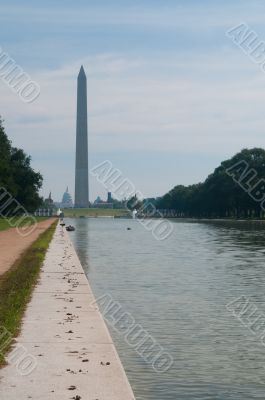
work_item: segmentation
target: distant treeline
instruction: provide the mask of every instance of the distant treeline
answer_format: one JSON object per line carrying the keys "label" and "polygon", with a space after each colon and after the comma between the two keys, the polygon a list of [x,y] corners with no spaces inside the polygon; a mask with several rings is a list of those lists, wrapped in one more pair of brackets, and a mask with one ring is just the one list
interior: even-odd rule
{"label": "distant treeline", "polygon": [[[10,141],[7,136],[4,129],[2,120],[0,118],[0,196],[0,211],[2,215],[1,207],[8,198],[8,196],[3,194],[7,193],[11,195],[16,202],[22,206],[29,212],[35,211],[42,202],[42,200],[39,196],[38,192],[42,185],[42,177],[40,173],[34,171],[31,166],[31,158],[21,149],[12,146]],[[15,204],[14,200],[11,204],[15,210]],[[7,212],[7,208],[5,208],[5,213]],[[12,213],[12,209],[8,211]]]}
{"label": "distant treeline", "polygon": [[157,199],[156,204],[156,209],[171,210],[175,210],[177,216],[182,217],[215,218],[259,218],[265,216],[265,150],[260,148],[244,149],[228,160],[222,162],[220,166],[211,174],[207,178],[205,182],[188,186],[179,185],[175,187],[161,198]]}

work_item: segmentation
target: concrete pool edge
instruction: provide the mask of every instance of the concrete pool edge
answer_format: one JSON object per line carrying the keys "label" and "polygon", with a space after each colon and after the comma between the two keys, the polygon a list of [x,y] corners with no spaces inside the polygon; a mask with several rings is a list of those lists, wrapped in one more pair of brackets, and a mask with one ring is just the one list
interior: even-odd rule
{"label": "concrete pool edge", "polygon": [[18,360],[9,360],[9,364],[0,371],[0,397],[10,400],[31,398],[35,400],[58,399],[85,399],[116,400],[135,400],[134,395],[124,369],[103,318],[99,310],[88,281],[68,233],[58,225],[45,258],[38,283],[25,313],[21,333],[17,339],[14,349],[23,347],[27,353],[36,363],[35,367],[28,375],[19,369]]}

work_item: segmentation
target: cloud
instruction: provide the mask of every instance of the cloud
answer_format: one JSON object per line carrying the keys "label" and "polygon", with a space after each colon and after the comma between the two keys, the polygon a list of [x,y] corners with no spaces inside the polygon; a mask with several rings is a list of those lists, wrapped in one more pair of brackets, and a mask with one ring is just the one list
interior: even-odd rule
{"label": "cloud", "polygon": [[[48,1],[45,6],[39,7],[30,2],[22,7],[18,2],[10,1],[1,7],[0,21],[3,31],[12,24],[11,34],[2,37],[1,46],[13,56],[41,87],[41,96],[32,104],[25,104],[0,80],[0,111],[6,122],[7,131],[16,146],[22,147],[32,155],[34,166],[44,174],[45,180],[44,192],[53,189],[58,199],[68,183],[73,192],[75,140],[76,80],[81,63],[86,67],[88,83],[89,139],[90,163],[100,162],[107,157],[119,163],[118,168],[126,171],[137,187],[148,195],[152,195],[155,187],[157,194],[179,182],[190,183],[202,178],[219,162],[244,147],[264,146],[264,88],[265,74],[254,64],[225,35],[225,30],[245,20],[252,29],[259,29],[260,40],[265,39],[265,31],[258,26],[262,20],[262,6],[256,2],[255,12],[249,12],[253,7],[247,2],[213,5],[212,1],[189,1],[176,4],[155,1],[151,8],[149,2],[134,2],[133,8],[125,2],[104,2],[104,6],[88,6],[87,2],[71,7],[67,1],[63,7]],[[146,168],[153,166],[145,179],[144,165],[136,161],[144,156]],[[183,161],[176,165],[174,159]]]}
{"label": "cloud", "polygon": [[[235,77],[235,72],[242,64],[241,53],[229,55],[224,62],[223,56],[218,54],[200,57],[190,54],[185,64],[184,60],[170,59],[174,70],[167,77],[168,62],[159,60],[156,66],[155,60],[133,59],[117,54],[101,54],[83,59],[55,70],[36,72],[34,79],[41,85],[41,96],[32,104],[25,104],[1,82],[1,91],[0,108],[6,121],[7,129],[15,144],[24,148],[33,155],[34,165],[49,175],[51,180],[51,170],[56,170],[58,175],[63,176],[62,171],[67,168],[69,176],[73,179],[75,140],[76,84],[77,73],[81,64],[85,64],[88,81],[89,139],[90,154],[109,154],[110,159],[113,152],[150,154],[160,152],[165,159],[167,153],[184,154],[215,154],[218,159],[225,154],[232,154],[243,147],[264,146],[264,118],[263,107],[265,95],[263,89],[265,76],[256,65],[244,58],[247,80],[242,72]],[[211,78],[199,75],[210,66]],[[231,77],[227,76],[231,60]],[[45,166],[50,156],[51,166]]]}
{"label": "cloud", "polygon": [[[73,23],[77,23],[81,26],[119,25],[124,27],[133,26],[142,26],[149,27],[153,29],[174,29],[184,28],[191,30],[195,30],[199,28],[208,29],[233,25],[239,23],[241,18],[253,24],[263,24],[264,20],[263,15],[264,7],[260,2],[254,1],[255,5],[243,0],[239,3],[231,0],[228,5],[207,0],[185,2],[171,3],[167,1],[154,1],[151,8],[149,1],[129,3],[125,1],[119,2],[113,1],[101,1],[101,4],[92,4],[87,2],[77,3],[73,5],[65,2],[63,6],[55,3],[37,6],[35,2],[21,5],[19,1],[14,1],[9,4],[2,4],[0,20],[14,22],[14,18],[19,21],[24,18],[30,19],[32,24],[55,24],[68,27],[73,25]],[[250,12],[255,6],[255,12]]]}

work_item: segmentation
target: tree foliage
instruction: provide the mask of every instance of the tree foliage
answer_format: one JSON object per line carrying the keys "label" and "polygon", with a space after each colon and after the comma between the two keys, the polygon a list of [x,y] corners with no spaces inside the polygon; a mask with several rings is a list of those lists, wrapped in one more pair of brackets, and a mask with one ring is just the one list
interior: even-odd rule
{"label": "tree foliage", "polygon": [[176,186],[170,191],[157,201],[156,207],[159,209],[174,210],[178,216],[189,217],[212,218],[235,217],[260,217],[264,209],[261,207],[262,201],[257,201],[259,193],[259,198],[265,198],[265,167],[265,149],[255,148],[253,149],[244,149],[235,155],[230,159],[224,161],[207,178],[203,183],[187,186],[180,185]]}
{"label": "tree foliage", "polygon": [[17,202],[18,202],[29,212],[35,211],[41,203],[41,199],[38,193],[42,185],[42,177],[40,173],[34,171],[31,166],[31,158],[21,149],[13,147],[5,132],[1,118],[0,121],[0,187],[3,188],[12,195]]}

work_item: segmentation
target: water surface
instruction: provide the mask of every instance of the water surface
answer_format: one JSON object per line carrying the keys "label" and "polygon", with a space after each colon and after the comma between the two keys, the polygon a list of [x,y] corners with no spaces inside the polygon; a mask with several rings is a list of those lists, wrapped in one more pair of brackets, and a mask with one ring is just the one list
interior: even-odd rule
{"label": "water surface", "polygon": [[79,257],[88,277],[96,297],[108,293],[116,300],[120,302],[124,310],[132,314],[136,321],[144,327],[174,358],[174,363],[170,370],[163,374],[155,372],[133,349],[129,347],[119,334],[111,330],[116,346],[136,396],[137,400],[196,400],[224,400],[228,399],[237,400],[265,399],[265,349],[258,337],[254,335],[237,320],[225,307],[228,302],[242,295],[247,296],[260,312],[265,314],[265,224],[235,222],[188,223],[182,222],[174,223],[174,231],[167,240],[159,242],[135,220],[99,219],[73,219],[66,221],[76,226],[76,230],[71,236]]}

